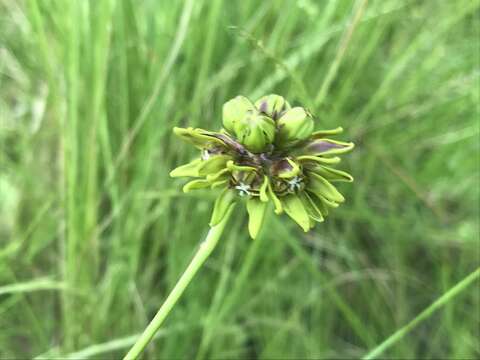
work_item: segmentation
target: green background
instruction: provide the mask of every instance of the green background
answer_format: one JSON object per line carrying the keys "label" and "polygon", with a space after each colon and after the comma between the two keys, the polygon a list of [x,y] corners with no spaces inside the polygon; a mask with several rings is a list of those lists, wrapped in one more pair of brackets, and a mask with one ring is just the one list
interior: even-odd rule
{"label": "green background", "polygon": [[[188,0],[184,1],[130,0],[0,0],[0,358],[65,357],[119,358],[129,348],[165,298],[206,233],[215,192],[181,193],[182,180],[168,178],[168,171],[196,155],[193,149],[171,135],[173,126],[196,126],[214,130],[221,126],[221,104],[239,94],[254,98],[271,93],[283,94],[292,104],[307,106],[317,117],[316,129],[344,126],[343,140],[355,141],[357,148],[340,165],[357,179],[354,184],[340,184],[347,202],[307,235],[285,216],[270,215],[257,241],[248,239],[245,207],[238,207],[218,247],[170,315],[155,342],[146,350],[147,359],[332,358],[357,358],[364,355],[478,267],[480,261],[479,236],[479,1],[475,0],[317,0]],[[477,281],[385,352],[387,358],[479,358],[480,289]]]}

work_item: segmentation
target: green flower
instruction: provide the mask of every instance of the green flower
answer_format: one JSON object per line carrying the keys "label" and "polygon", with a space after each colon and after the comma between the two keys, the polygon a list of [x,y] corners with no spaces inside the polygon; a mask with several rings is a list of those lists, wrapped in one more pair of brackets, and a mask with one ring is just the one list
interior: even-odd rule
{"label": "green flower", "polygon": [[258,110],[246,97],[238,96],[224,104],[223,109],[223,122],[224,128],[243,144],[249,150],[255,153],[260,153],[266,150],[272,144],[275,137],[276,126],[274,120]]}
{"label": "green flower", "polygon": [[252,238],[256,237],[266,216],[268,204],[272,203],[276,214],[286,213],[305,231],[309,230],[318,222],[322,222],[332,208],[338,207],[345,199],[332,183],[339,182],[353,182],[352,176],[331,166],[341,162],[338,156],[353,149],[354,144],[334,140],[327,138],[343,132],[342,128],[313,132],[314,124],[312,115],[302,107],[293,107],[280,95],[267,95],[253,103],[245,97],[239,96],[227,102],[223,107],[223,129],[217,132],[191,128],[174,128],[174,134],[197,147],[200,151],[199,157],[190,162],[175,169],[169,174],[173,177],[188,177],[195,178],[182,187],[185,192],[197,189],[206,188],[221,189],[220,194],[216,200],[210,224],[212,226],[218,224],[231,206],[241,199],[245,199],[247,211],[249,215],[249,232]]}
{"label": "green flower", "polygon": [[293,145],[300,141],[306,140],[312,135],[314,127],[313,117],[303,108],[299,107],[294,108],[289,110],[280,117],[277,122],[278,128],[278,135],[276,140],[277,146],[288,146]]}

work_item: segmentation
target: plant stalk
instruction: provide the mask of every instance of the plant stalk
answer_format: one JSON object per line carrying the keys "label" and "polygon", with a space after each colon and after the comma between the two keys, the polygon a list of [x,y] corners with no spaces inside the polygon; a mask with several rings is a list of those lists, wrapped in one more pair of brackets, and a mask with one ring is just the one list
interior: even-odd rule
{"label": "plant stalk", "polygon": [[385,351],[396,343],[412,330],[420,323],[431,316],[434,312],[446,304],[475,281],[480,278],[480,268],[478,268],[451,288],[406,325],[398,330],[393,334],[363,357],[364,360],[368,360],[377,358],[385,352]]}
{"label": "plant stalk", "polygon": [[140,336],[136,342],[124,358],[124,360],[132,360],[137,359],[152,339],[161,326],[163,322],[177,302],[193,278],[217,245],[219,239],[222,234],[226,224],[231,216],[234,206],[231,206],[220,223],[210,229],[204,241],[200,244],[199,248],[186,269],[152,320]]}

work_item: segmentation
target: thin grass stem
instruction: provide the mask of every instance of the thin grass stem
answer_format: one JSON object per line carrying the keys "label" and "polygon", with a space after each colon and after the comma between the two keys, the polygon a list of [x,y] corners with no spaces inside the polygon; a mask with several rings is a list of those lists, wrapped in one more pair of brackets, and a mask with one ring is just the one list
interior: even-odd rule
{"label": "thin grass stem", "polygon": [[420,323],[428,318],[437,310],[446,304],[480,277],[480,268],[478,268],[450,289],[406,325],[398,330],[362,358],[367,360],[376,358],[385,352],[389,348],[399,341]]}
{"label": "thin grass stem", "polygon": [[155,335],[161,326],[163,322],[177,302],[193,278],[217,245],[218,241],[233,210],[233,206],[231,206],[227,213],[219,224],[211,228],[204,240],[185,271],[180,278],[150,323],[124,358],[124,360],[130,360],[137,359]]}

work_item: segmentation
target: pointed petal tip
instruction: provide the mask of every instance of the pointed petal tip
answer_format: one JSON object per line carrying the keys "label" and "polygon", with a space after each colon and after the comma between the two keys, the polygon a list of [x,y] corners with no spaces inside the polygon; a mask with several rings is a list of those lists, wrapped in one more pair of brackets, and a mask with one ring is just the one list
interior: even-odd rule
{"label": "pointed petal tip", "polygon": [[262,227],[266,216],[267,204],[263,202],[256,198],[249,198],[246,203],[246,206],[249,217],[248,226],[249,233],[253,240],[256,238]]}
{"label": "pointed petal tip", "polygon": [[169,176],[173,178],[180,177],[178,174],[178,171],[175,171],[178,169],[173,169],[175,170],[170,171]]}
{"label": "pointed petal tip", "polygon": [[268,177],[265,174],[264,179],[264,181],[260,188],[260,201],[265,202],[265,203],[269,201],[268,189],[269,181]]}
{"label": "pointed petal tip", "polygon": [[173,129],[173,133],[176,135],[180,135],[188,131],[188,129],[187,128],[175,127]]}
{"label": "pointed petal tip", "polygon": [[255,240],[258,236],[259,230],[256,230],[256,231],[249,226],[248,229],[249,235],[252,240]]}

